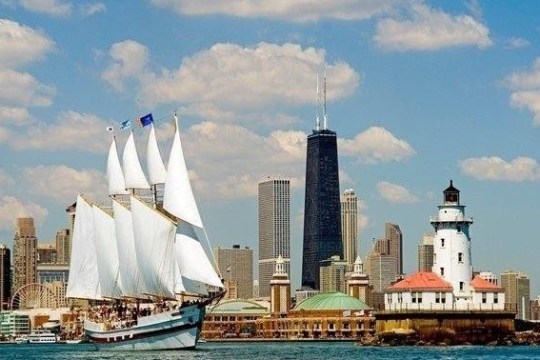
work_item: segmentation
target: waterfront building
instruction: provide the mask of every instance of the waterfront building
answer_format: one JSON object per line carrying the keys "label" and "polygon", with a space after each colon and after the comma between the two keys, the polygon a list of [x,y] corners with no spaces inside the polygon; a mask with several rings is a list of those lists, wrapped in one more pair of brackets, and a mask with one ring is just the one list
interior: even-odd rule
{"label": "waterfront building", "polygon": [[14,265],[13,272],[13,294],[22,287],[28,284],[35,283],[37,280],[36,265],[37,267],[37,239],[34,224],[34,219],[30,217],[26,218],[16,218],[16,226],[13,244]]}
{"label": "waterfront building", "polygon": [[[328,129],[328,119],[326,111],[326,99],[324,104],[321,120],[320,111],[320,102],[318,102],[316,126],[311,135],[307,136],[307,146],[305,192],[302,275],[301,286],[305,288],[318,289],[320,283],[319,276],[319,270],[320,262],[335,255],[343,256],[343,249],[341,229],[341,219],[337,139],[336,132]],[[326,89],[323,96],[326,98]]]}
{"label": "waterfront building", "polygon": [[343,253],[344,253],[343,258],[347,265],[347,271],[349,272],[353,270],[354,263],[358,254],[359,241],[358,240],[358,199],[353,189],[348,189],[341,195],[341,227],[342,231]]}
{"label": "waterfront building", "polygon": [[368,275],[364,273],[363,264],[359,255],[354,263],[354,268],[352,272],[347,280],[347,294],[351,296],[359,299],[365,303],[369,303],[371,290],[369,283],[369,279]]}
{"label": "waterfront building", "polygon": [[51,294],[53,294],[56,303],[54,307],[65,307],[67,304],[65,297],[67,288],[67,284],[69,276],[69,265],[65,264],[47,263],[37,265],[37,276],[38,282],[46,287]]}
{"label": "waterfront building", "polygon": [[69,264],[70,260],[71,246],[71,238],[69,229],[60,229],[56,234],[56,262],[59,264]]}
{"label": "waterfront building", "polygon": [[507,270],[500,274],[501,281],[501,285],[505,292],[506,296],[506,306],[516,312],[516,319],[529,320],[530,318],[530,279],[526,274],[519,272]]}
{"label": "waterfront building", "polygon": [[11,296],[11,251],[4,244],[0,244],[0,312],[8,307]]}
{"label": "waterfront building", "polygon": [[[253,250],[248,247],[240,248],[240,245],[233,245],[233,248],[225,248],[219,247],[215,250],[216,260],[219,271],[222,275],[226,285],[228,284],[235,285],[237,294],[236,295],[237,298],[248,299],[253,297]],[[229,298],[234,298],[230,296]]]}
{"label": "waterfront building", "polygon": [[418,267],[417,271],[422,272],[431,272],[433,265],[433,256],[434,252],[433,243],[434,234],[432,233],[423,235],[422,243],[418,247]]}
{"label": "waterfront building", "polygon": [[273,275],[277,259],[281,256],[284,262],[284,270],[287,274],[290,273],[290,180],[279,177],[267,177],[260,180],[258,184],[258,219],[259,241],[259,296],[265,298],[270,297],[270,281]]}
{"label": "waterfront building", "polygon": [[[384,308],[384,295],[383,291],[391,285],[395,280],[397,276],[396,269],[396,260],[394,256],[380,253],[375,251],[376,247],[371,252],[366,255],[365,263],[365,267],[371,289],[370,296],[368,303],[372,308],[379,309]],[[377,242],[374,244],[379,244],[382,242]]]}
{"label": "waterfront building", "polygon": [[29,334],[31,331],[31,326],[30,315],[21,313],[14,311],[2,311],[0,314],[0,335],[8,337],[14,338],[22,334]]}
{"label": "waterfront building", "polygon": [[37,248],[38,257],[37,258],[37,264],[52,264],[56,263],[57,257],[56,244],[54,243],[38,243]]}
{"label": "waterfront building", "polygon": [[273,315],[278,316],[281,314],[287,314],[291,307],[291,290],[290,281],[287,273],[285,270],[285,262],[282,257],[278,257],[276,264],[275,271],[270,282],[271,295],[270,298],[270,310]]}

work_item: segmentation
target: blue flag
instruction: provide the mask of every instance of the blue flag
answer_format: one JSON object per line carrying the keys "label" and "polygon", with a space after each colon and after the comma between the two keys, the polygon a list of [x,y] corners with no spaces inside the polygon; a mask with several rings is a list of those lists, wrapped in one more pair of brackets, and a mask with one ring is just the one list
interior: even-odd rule
{"label": "blue flag", "polygon": [[151,113],[148,114],[144,116],[139,119],[140,123],[143,127],[150,125],[152,122],[153,124],[153,117]]}
{"label": "blue flag", "polygon": [[131,122],[128,118],[128,120],[121,122],[121,126],[120,127],[122,130],[127,129],[131,127]]}

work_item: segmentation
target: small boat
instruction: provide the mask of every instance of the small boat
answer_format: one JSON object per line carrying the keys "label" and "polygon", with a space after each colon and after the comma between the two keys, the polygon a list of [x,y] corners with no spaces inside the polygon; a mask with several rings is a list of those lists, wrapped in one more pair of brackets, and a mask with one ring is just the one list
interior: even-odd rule
{"label": "small boat", "polygon": [[45,329],[40,329],[34,331],[27,335],[22,335],[16,338],[15,341],[18,344],[47,344],[58,343],[58,339],[57,335],[49,330]]}
{"label": "small boat", "polygon": [[22,335],[15,338],[15,343],[20,344],[27,344],[29,342],[28,337],[27,335]]}
{"label": "small boat", "polygon": [[207,238],[190,184],[180,139],[177,116],[174,116],[175,131],[167,168],[165,168],[156,140],[152,116],[148,114],[150,128],[147,147],[148,181],[141,167],[132,131],[124,147],[123,168],[119,160],[114,135],[110,145],[107,163],[108,194],[112,203],[106,207],[92,203],[84,196],[78,194],[72,244],[71,263],[66,297],[94,300],[102,305],[90,311],[84,322],[85,337],[100,349],[121,351],[126,350],[154,350],[193,349],[198,342],[207,305],[224,294],[222,281],[199,240]]}

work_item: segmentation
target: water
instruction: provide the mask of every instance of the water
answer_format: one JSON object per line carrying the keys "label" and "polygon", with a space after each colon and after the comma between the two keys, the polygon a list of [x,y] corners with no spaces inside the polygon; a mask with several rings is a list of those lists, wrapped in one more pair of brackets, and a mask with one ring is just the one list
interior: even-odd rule
{"label": "water", "polygon": [[66,345],[68,344],[0,345],[0,359],[43,360],[59,360],[78,359],[82,360],[107,359],[132,360],[130,359],[159,360],[163,359],[172,360],[176,359],[189,360],[213,360],[244,359],[248,360],[295,359],[322,360],[336,359],[343,360],[393,360],[397,359],[410,360],[430,359],[441,360],[465,359],[476,360],[517,360],[540,359],[540,347],[532,346],[498,347],[461,346],[457,347],[361,347],[349,342],[289,342],[279,343],[209,343],[199,344],[197,350],[183,351],[137,352],[102,352],[96,351],[92,344]]}

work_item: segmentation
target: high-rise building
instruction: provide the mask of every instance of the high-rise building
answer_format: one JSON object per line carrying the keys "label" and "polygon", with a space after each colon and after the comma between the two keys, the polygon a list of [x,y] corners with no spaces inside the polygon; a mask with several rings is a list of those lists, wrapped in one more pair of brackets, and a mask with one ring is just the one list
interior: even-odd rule
{"label": "high-rise building", "polygon": [[396,268],[396,260],[394,256],[382,254],[373,251],[366,256],[365,266],[366,264],[365,270],[369,277],[369,283],[374,292],[382,292],[393,283],[396,279],[397,274],[395,270]]}
{"label": "high-rise building", "polygon": [[[323,124],[320,123],[321,117],[317,115],[316,127],[307,139],[306,173],[304,218],[302,278],[301,284],[303,288],[317,289],[319,285],[319,270],[320,262],[335,255],[343,256],[343,248],[341,232],[341,219],[337,141],[336,133],[327,128],[326,100],[324,101]],[[324,93],[326,99],[326,89]]]}
{"label": "high-rise building", "polygon": [[71,246],[71,238],[69,229],[60,229],[56,234],[56,262],[59,264],[69,264],[70,260]]}
{"label": "high-rise building", "polygon": [[11,254],[10,249],[5,246],[4,244],[0,244],[0,311],[8,308],[9,301],[11,297]]}
{"label": "high-rise building", "polygon": [[26,218],[17,218],[16,223],[16,228],[13,246],[14,259],[13,278],[13,292],[15,292],[23,286],[37,281],[36,264],[37,266],[37,238],[35,234],[34,219],[30,217]]}
{"label": "high-rise building", "polygon": [[358,199],[353,189],[348,189],[341,195],[341,224],[344,259],[347,264],[347,271],[352,271],[358,252]]}
{"label": "high-rise building", "polygon": [[529,320],[530,318],[530,280],[528,276],[520,272],[510,271],[505,271],[500,275],[501,279],[501,285],[505,292],[505,306],[511,310],[516,311],[516,319]]}
{"label": "high-rise building", "polygon": [[345,275],[347,266],[347,261],[341,260],[339,256],[335,255],[329,259],[321,261],[320,274],[320,291],[323,292],[337,292],[335,291],[346,293],[345,279]]}
{"label": "high-rise building", "polygon": [[388,255],[393,256],[396,260],[396,273],[401,275],[403,272],[403,246],[402,233],[398,225],[390,223],[385,223],[385,238],[388,242]]}
{"label": "high-rise building", "polygon": [[37,249],[38,255],[37,264],[55,264],[57,261],[57,257],[56,244],[54,243],[42,243],[38,244]]}
{"label": "high-rise building", "polygon": [[423,234],[422,244],[418,245],[418,272],[431,272],[433,265],[433,258],[434,250],[433,243],[434,233]]}
{"label": "high-rise building", "polygon": [[276,265],[277,259],[281,256],[283,260],[284,272],[290,274],[290,180],[279,177],[267,177],[260,180],[258,184],[258,218],[259,240],[259,297],[270,297],[270,284]]}
{"label": "high-rise building", "polygon": [[233,283],[236,288],[236,293],[238,298],[249,299],[253,297],[253,250],[248,247],[242,248],[238,245],[233,245],[233,248],[223,248],[219,247],[215,250],[216,260],[219,271],[223,277],[225,285]]}

